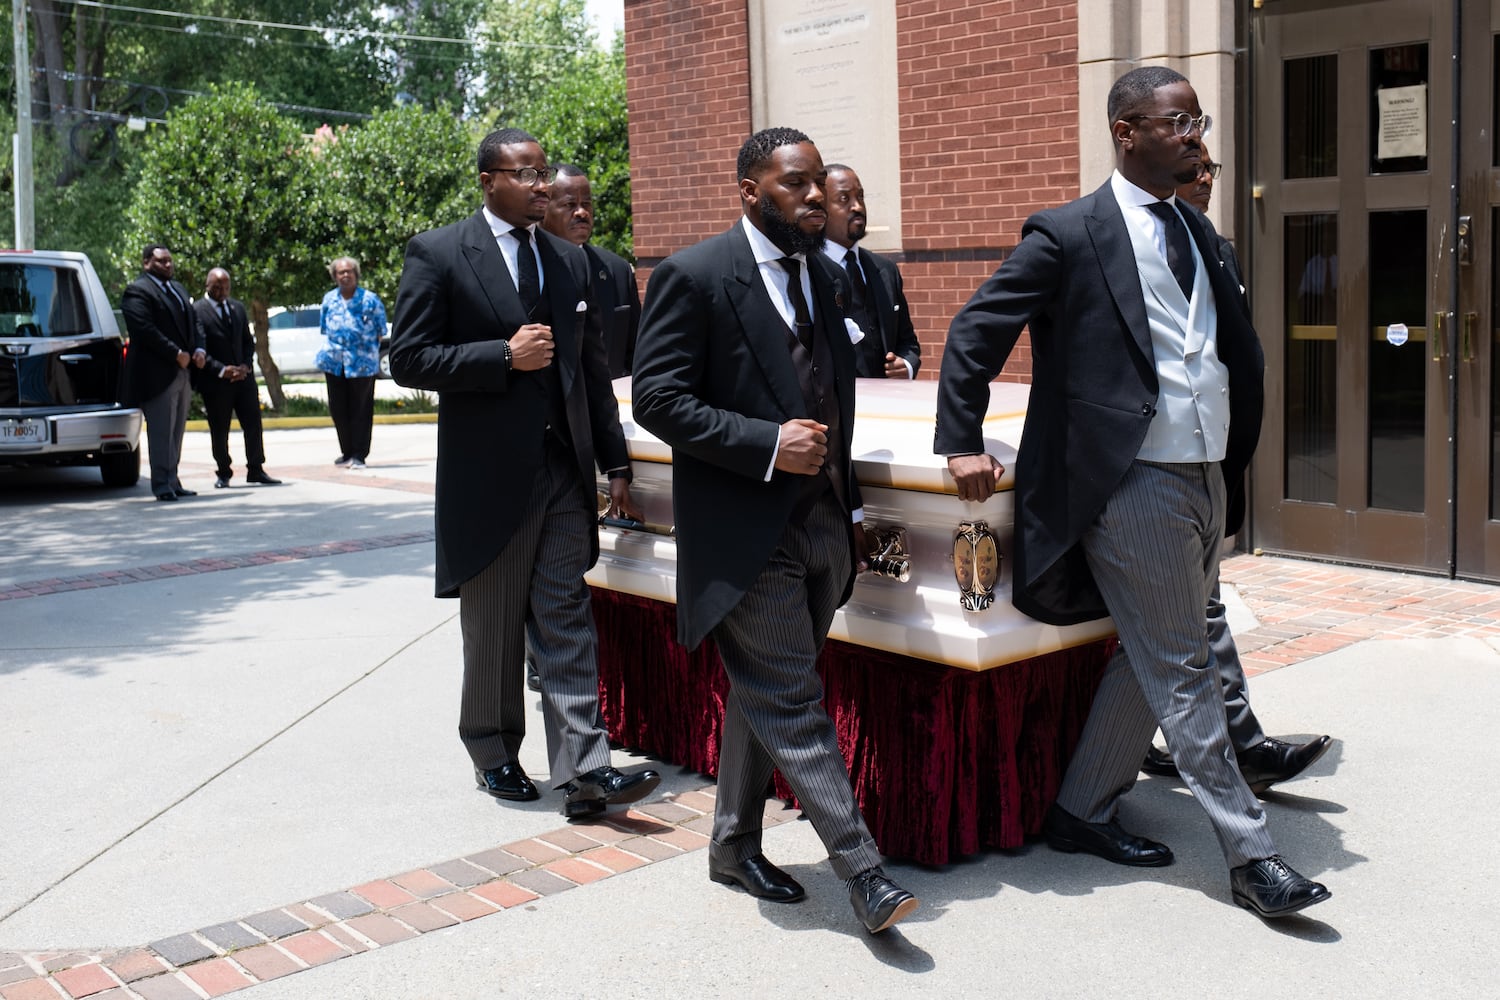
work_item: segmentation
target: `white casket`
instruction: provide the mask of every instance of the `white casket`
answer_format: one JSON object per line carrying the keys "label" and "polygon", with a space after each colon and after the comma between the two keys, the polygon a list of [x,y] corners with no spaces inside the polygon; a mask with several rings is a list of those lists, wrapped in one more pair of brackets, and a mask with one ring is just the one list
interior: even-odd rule
{"label": "white casket", "polygon": [[[1049,626],[1022,615],[1010,603],[1011,540],[1014,516],[1013,467],[1023,423],[1029,386],[994,382],[985,430],[986,449],[1007,467],[999,492],[984,504],[960,502],[943,458],[932,453],[937,383],[930,381],[859,380],[853,446],[854,463],[863,494],[867,528],[903,528],[910,569],[906,582],[867,573],[858,577],[850,602],[835,615],[829,638],[969,670],[983,670],[1090,643],[1114,634],[1108,619],[1066,627]],[[592,586],[668,603],[676,603],[676,546],[671,534],[671,449],[632,420],[629,377],[614,382],[633,465],[632,494],[645,513],[650,531],[602,528],[600,560],[586,578]],[[992,604],[979,611],[964,610],[954,568],[955,534],[962,523],[984,521],[997,539],[1002,558]]]}

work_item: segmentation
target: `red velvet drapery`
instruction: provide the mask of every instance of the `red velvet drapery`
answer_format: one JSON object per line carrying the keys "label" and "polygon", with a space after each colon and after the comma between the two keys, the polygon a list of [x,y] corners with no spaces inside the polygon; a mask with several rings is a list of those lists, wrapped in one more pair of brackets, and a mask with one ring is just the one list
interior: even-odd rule
{"label": "red velvet drapery", "polygon": [[[857,798],[878,845],[885,855],[936,865],[990,848],[1014,848],[1039,830],[1086,717],[1113,640],[1106,640],[975,673],[847,643],[828,641],[818,662],[825,684],[825,706],[836,727]],[[600,638],[599,668],[602,705],[613,741],[710,775],[715,775],[727,680],[710,641],[691,654],[675,642],[675,609],[672,605],[594,587],[592,601]],[[793,798],[778,774],[777,794]]]}

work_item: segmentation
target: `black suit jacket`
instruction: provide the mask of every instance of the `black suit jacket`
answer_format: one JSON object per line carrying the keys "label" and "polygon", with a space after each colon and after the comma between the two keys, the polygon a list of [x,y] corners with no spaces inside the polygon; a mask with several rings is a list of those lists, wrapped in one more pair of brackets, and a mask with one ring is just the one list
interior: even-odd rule
{"label": "black suit jacket", "polygon": [[195,369],[195,383],[200,392],[211,392],[237,385],[221,377],[220,373],[229,365],[253,364],[255,348],[246,310],[241,301],[231,298],[226,300],[230,315],[227,324],[220,314],[218,304],[207,295],[194,302],[193,307],[203,334],[208,358],[203,369]]}
{"label": "black suit jacket", "polygon": [[626,260],[608,249],[585,243],[582,248],[588,258],[592,280],[597,297],[602,324],[607,363],[611,379],[629,374],[633,368],[633,360],[641,313],[641,300],[634,270]]}
{"label": "black suit jacket", "polygon": [[[1107,612],[1077,544],[1134,461],[1154,413],[1159,390],[1144,300],[1129,232],[1108,181],[1093,194],[1028,219],[1020,245],[952,321],[942,363],[934,451],[947,455],[985,451],[982,430],[991,379],[999,372],[1021,332],[1029,323],[1033,361],[1032,388],[1015,471],[1016,495],[1013,604],[1031,617],[1057,625],[1103,617]],[[1222,471],[1231,496],[1225,532],[1236,531],[1244,513],[1243,475],[1259,436],[1263,399],[1263,355],[1235,275],[1231,277],[1217,233],[1200,213],[1184,211],[1185,221],[1207,269],[1217,308],[1216,348],[1230,375],[1230,433]]]}
{"label": "black suit jacket", "polygon": [[[737,603],[766,566],[805,486],[804,479],[777,470],[766,482],[782,422],[810,417],[788,349],[789,331],[766,291],[741,223],[729,230],[673,255],[652,270],[645,300],[633,379],[633,418],[673,448],[673,505],[677,542],[677,634],[681,644],[694,649]],[[808,255],[818,336],[826,338],[832,355],[845,454],[849,455],[854,417],[854,352],[843,323],[843,272],[818,253]],[[861,503],[851,461],[845,462],[846,494],[854,506]],[[853,582],[853,569],[842,596],[846,601]]]}
{"label": "black suit jacket", "polygon": [[[883,352],[893,353],[911,365],[913,378],[920,369],[920,347],[904,294],[904,282],[896,263],[859,247],[857,255],[866,278],[871,300],[869,306],[879,330],[874,333],[879,337]],[[883,377],[883,362],[880,371],[859,373],[871,377]]]}
{"label": "black suit jacket", "polygon": [[[547,415],[539,373],[508,370],[502,345],[528,319],[505,262],[481,211],[464,221],[417,235],[408,244],[396,303],[390,357],[393,377],[403,386],[440,393],[435,520],[437,547],[437,596],[457,596],[459,585],[476,575],[498,556],[533,502],[532,491],[543,462]],[[629,467],[616,399],[605,367],[597,307],[583,250],[538,228],[534,239],[542,264],[544,290],[552,312],[553,366],[560,381],[578,472],[578,485],[593,510],[596,455],[600,470]],[[597,559],[598,532],[590,531],[588,543]]]}
{"label": "black suit jacket", "polygon": [[151,276],[143,274],[125,288],[121,305],[129,337],[126,371],[126,396],[129,403],[138,404],[154,398],[167,388],[179,370],[176,358],[179,350],[191,354],[205,347],[204,336],[186,290],[178,281],[170,283],[182,298],[180,307]]}

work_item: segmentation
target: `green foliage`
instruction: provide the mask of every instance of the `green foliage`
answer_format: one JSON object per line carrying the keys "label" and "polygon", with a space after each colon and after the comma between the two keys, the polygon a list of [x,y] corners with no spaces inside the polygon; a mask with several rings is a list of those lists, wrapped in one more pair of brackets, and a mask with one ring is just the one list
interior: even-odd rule
{"label": "green foliage", "polygon": [[450,113],[409,107],[383,112],[360,127],[336,130],[318,145],[319,154],[311,162],[315,195],[304,211],[308,226],[317,228],[314,242],[324,262],[345,254],[361,261],[362,284],[378,294],[392,309],[407,241],[417,233],[464,218],[473,211],[479,201],[473,157],[477,141],[467,127]]}
{"label": "green foliage", "polygon": [[486,117],[498,127],[513,126],[531,129],[528,119],[533,102],[570,72],[578,55],[593,50],[595,37],[587,13],[585,0],[488,0],[479,34],[485,85],[477,100]]}
{"label": "green foliage", "polygon": [[313,269],[320,252],[309,244],[302,217],[310,193],[308,144],[291,121],[260,100],[250,87],[233,85],[187,102],[162,125],[149,129],[140,160],[140,178],[126,212],[126,231],[114,257],[124,270],[138,271],[141,247],[160,241],[173,250],[179,280],[196,292],[210,267],[225,266],[232,274],[236,297],[265,304],[308,300],[326,284]]}
{"label": "green foliage", "polygon": [[589,177],[595,208],[595,229],[592,241],[633,260],[624,53],[618,42],[612,53],[593,49],[580,53],[566,72],[535,94],[527,110],[527,128],[538,138],[551,163],[570,162],[582,168]]}

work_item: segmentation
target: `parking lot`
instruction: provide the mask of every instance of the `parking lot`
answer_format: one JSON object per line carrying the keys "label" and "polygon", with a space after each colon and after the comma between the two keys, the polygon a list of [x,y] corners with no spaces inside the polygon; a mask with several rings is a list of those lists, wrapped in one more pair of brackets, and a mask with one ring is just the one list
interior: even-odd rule
{"label": "parking lot", "polygon": [[[7,520],[0,575],[0,996],[190,997],[247,989],[264,998],[736,995],[1113,997],[1478,996],[1493,992],[1495,807],[1485,797],[1500,769],[1491,723],[1500,677],[1494,622],[1398,640],[1365,637],[1254,679],[1256,710],[1276,735],[1330,731],[1337,741],[1326,759],[1266,801],[1274,836],[1293,865],[1330,885],[1335,898],[1304,916],[1268,925],[1230,904],[1223,862],[1205,818],[1178,783],[1146,777],[1126,800],[1124,823],[1175,848],[1174,866],[1143,872],[1033,846],[932,869],[894,863],[895,876],[924,900],[915,918],[874,940],[858,930],[810,828],[773,802],[766,851],[809,887],[802,906],[763,904],[707,881],[702,847],[714,790],[706,777],[664,765],[664,796],[606,824],[567,827],[554,792],[531,804],[500,804],[476,792],[455,731],[460,649],[456,603],[432,599],[433,424],[378,425],[367,471],[336,469],[332,429],[267,432],[267,468],[287,485],[213,490],[207,434],[189,433],[181,478],[199,497],[157,505],[146,488],[103,490],[95,469],[0,471],[0,509]],[[1251,613],[1331,600],[1335,584],[1296,593],[1259,584],[1243,592]],[[1389,613],[1393,629],[1454,611],[1416,599]],[[547,770],[534,699],[532,733],[521,760],[538,781]],[[1409,578],[1351,570],[1339,587],[1393,588]],[[1268,649],[1278,625],[1250,623],[1245,644]],[[1241,556],[1245,580],[1262,564]]]}

